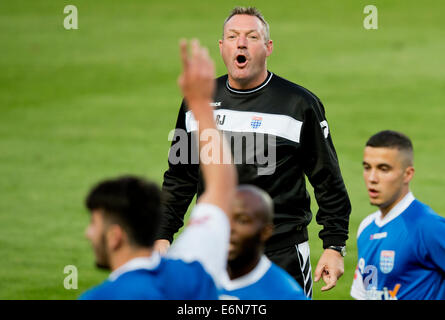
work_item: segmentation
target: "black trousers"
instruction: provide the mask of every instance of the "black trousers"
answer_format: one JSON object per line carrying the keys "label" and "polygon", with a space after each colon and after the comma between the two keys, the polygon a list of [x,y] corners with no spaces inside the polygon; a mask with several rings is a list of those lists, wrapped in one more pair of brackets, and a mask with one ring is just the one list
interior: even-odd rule
{"label": "black trousers", "polygon": [[311,273],[310,254],[308,241],[292,246],[276,250],[265,252],[266,256],[273,262],[289,273],[300,285],[303,289],[306,295],[311,298],[312,296],[312,285],[313,285]]}

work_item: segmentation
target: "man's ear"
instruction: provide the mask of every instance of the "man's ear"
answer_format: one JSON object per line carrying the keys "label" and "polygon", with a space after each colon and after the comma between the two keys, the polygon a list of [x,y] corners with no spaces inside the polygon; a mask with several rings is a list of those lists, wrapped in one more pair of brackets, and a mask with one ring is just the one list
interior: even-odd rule
{"label": "man's ear", "polygon": [[406,183],[406,184],[410,182],[414,176],[415,170],[413,166],[409,166],[405,169],[404,176],[404,183]]}
{"label": "man's ear", "polygon": [[261,233],[261,239],[264,244],[270,237],[271,237],[273,233],[274,227],[273,225],[269,223],[263,229]]}
{"label": "man's ear", "polygon": [[219,40],[219,46],[220,54],[222,57],[222,48],[223,40]]}
{"label": "man's ear", "polygon": [[266,43],[266,53],[267,51],[266,56],[268,57],[272,54],[273,50],[273,42],[274,41],[270,40]]}
{"label": "man's ear", "polygon": [[109,250],[113,251],[121,247],[125,241],[126,237],[126,235],[124,231],[120,225],[116,224],[113,224],[108,227],[108,229],[106,233],[107,241],[107,245]]}

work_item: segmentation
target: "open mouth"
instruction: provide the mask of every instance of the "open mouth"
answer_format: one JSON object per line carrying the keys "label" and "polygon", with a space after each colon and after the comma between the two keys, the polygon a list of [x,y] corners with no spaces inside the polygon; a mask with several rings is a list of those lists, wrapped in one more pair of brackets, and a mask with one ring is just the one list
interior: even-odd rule
{"label": "open mouth", "polygon": [[244,67],[247,63],[247,57],[244,55],[241,54],[236,56],[236,62],[237,66],[242,67]]}
{"label": "open mouth", "polygon": [[379,192],[375,189],[371,188],[368,189],[368,194],[373,198],[377,197]]}

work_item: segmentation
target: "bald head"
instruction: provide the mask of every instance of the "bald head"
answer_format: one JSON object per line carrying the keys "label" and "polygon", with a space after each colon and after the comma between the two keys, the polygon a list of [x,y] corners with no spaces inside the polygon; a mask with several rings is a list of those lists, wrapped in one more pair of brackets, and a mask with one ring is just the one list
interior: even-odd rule
{"label": "bald head", "polygon": [[274,211],[273,202],[270,196],[263,190],[255,186],[251,185],[240,185],[237,189],[236,197],[236,201],[241,207],[248,208],[255,218],[260,220],[266,224],[272,223],[273,219]]}
{"label": "bald head", "polygon": [[237,189],[230,218],[231,227],[230,242],[228,261],[228,269],[231,278],[241,275],[255,266],[263,253],[265,243],[271,236],[273,232],[273,201],[267,193],[259,188],[251,185],[240,185]]}

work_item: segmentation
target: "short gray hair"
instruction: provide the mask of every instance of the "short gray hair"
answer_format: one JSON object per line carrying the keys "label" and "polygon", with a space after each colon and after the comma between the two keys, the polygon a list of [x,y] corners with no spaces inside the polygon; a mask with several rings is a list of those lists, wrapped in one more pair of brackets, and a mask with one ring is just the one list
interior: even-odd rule
{"label": "short gray hair", "polygon": [[268,42],[270,39],[270,32],[269,25],[261,13],[257,8],[253,7],[242,7],[238,6],[233,9],[232,10],[229,15],[225,20],[223,26],[223,39],[224,37],[224,27],[225,25],[233,16],[238,15],[248,15],[257,17],[261,22],[263,25],[265,30],[264,34],[265,42]]}

